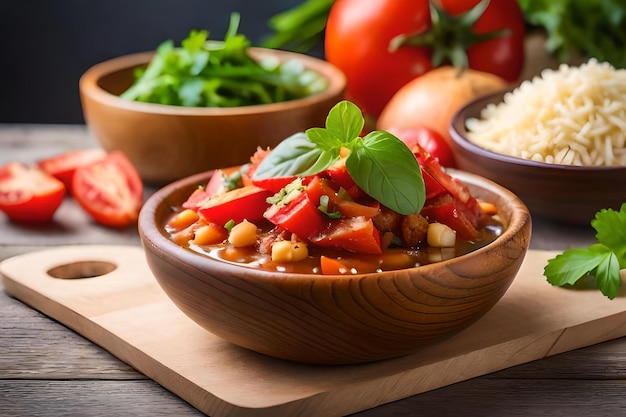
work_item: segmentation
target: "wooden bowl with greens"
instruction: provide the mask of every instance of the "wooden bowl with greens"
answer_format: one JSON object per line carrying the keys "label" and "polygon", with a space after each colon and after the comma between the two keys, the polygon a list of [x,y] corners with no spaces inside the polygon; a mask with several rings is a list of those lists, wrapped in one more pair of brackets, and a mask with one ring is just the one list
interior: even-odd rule
{"label": "wooden bowl with greens", "polygon": [[223,42],[207,40],[207,31],[192,31],[181,47],[174,47],[171,42],[165,42],[154,52],[139,53],[115,58],[93,66],[81,78],[79,85],[84,117],[91,132],[106,150],[122,150],[131,160],[144,180],[151,183],[165,183],[211,169],[246,163],[257,147],[272,147],[288,136],[313,126],[322,126],[331,107],[342,99],[346,83],[344,75],[328,62],[307,55],[263,48],[252,48],[242,35],[228,34]]}

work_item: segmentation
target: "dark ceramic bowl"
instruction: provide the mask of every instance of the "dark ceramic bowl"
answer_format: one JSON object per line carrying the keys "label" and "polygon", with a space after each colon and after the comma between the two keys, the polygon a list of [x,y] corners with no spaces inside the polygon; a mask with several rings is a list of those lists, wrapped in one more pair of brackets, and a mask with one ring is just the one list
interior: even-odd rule
{"label": "dark ceramic bowl", "polygon": [[505,226],[504,232],[492,243],[471,253],[438,263],[402,270],[356,275],[314,275],[272,272],[226,263],[189,250],[171,241],[163,230],[166,220],[199,184],[206,184],[210,174],[201,174],[172,183],[153,194],[146,202],[139,217],[139,229],[149,267],[164,291],[185,314],[212,333],[235,344],[269,356],[300,362],[319,364],[344,364],[368,362],[415,352],[421,347],[449,337],[465,329],[481,317],[496,304],[508,289],[520,267],[528,248],[531,230],[530,215],[525,205],[513,194],[495,183],[474,175],[459,172],[455,175],[467,184],[475,195],[496,205]]}
{"label": "dark ceramic bowl", "polygon": [[481,112],[488,104],[502,102],[505,92],[498,92],[478,99],[466,105],[453,117],[450,127],[451,143],[459,169],[491,179],[518,195],[528,206],[533,216],[537,216],[557,222],[578,225],[588,225],[598,211],[603,208],[619,209],[622,203],[626,201],[626,167],[592,167],[563,165],[538,162],[492,152],[483,148],[468,140],[466,122],[467,118],[479,118]]}

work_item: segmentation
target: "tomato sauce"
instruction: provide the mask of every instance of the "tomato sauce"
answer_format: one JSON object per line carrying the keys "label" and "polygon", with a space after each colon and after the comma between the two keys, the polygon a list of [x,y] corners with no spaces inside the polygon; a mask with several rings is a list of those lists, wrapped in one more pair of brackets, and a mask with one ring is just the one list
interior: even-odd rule
{"label": "tomato sauce", "polygon": [[[242,247],[234,247],[226,242],[218,245],[196,245],[192,243],[178,243],[187,249],[206,257],[246,267],[261,269],[274,272],[282,272],[312,274],[321,274],[320,265],[320,257],[324,255],[341,261],[347,268],[346,274],[368,273],[409,268],[434,263],[463,255],[485,246],[495,240],[503,232],[503,226],[496,217],[486,216],[481,221],[479,226],[480,238],[470,241],[457,238],[455,246],[442,248],[429,246],[425,243],[420,247],[410,249],[404,248],[386,248],[381,255],[360,254],[317,247],[312,244],[308,245],[309,255],[305,260],[294,262],[274,262],[269,254],[260,253],[256,246]],[[259,239],[270,233],[271,223],[260,225]]]}

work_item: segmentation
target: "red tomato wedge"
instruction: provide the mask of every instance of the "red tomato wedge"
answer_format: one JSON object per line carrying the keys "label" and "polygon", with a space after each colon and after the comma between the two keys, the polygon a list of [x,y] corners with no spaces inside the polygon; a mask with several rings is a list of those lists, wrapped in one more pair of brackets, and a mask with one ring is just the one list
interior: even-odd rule
{"label": "red tomato wedge", "polygon": [[76,169],[80,166],[88,165],[102,159],[107,155],[106,151],[100,148],[87,148],[68,151],[52,157],[38,161],[37,164],[41,169],[60,180],[64,183],[67,189],[71,190],[72,179]]}
{"label": "red tomato wedge", "polygon": [[231,220],[239,223],[245,219],[251,222],[259,220],[263,218],[263,214],[269,205],[266,200],[269,197],[274,194],[272,192],[252,185],[248,185],[209,198],[199,205],[198,212],[210,222],[223,226]]}
{"label": "red tomato wedge", "polygon": [[335,219],[331,220],[330,225],[316,236],[310,238],[311,242],[321,247],[345,250],[357,253],[362,253],[377,254],[382,253],[382,249],[379,232],[374,225],[372,219],[359,216],[361,217],[354,217]]}
{"label": "red tomato wedge", "polygon": [[36,223],[49,222],[62,202],[66,189],[62,182],[39,168],[27,166],[21,163],[13,162],[0,167],[0,208],[12,221],[20,223]]}
{"label": "red tomato wedge", "polygon": [[302,239],[306,239],[313,235],[318,233],[326,226],[328,219],[317,209],[317,205],[313,203],[306,192],[301,192],[297,197],[286,205],[273,205],[268,208],[264,215],[264,217],[274,224],[290,232],[295,234]]}
{"label": "red tomato wedge", "polygon": [[329,180],[315,176],[311,181],[307,187],[306,193],[308,194],[309,198],[316,208],[319,204],[322,196],[328,197],[328,212],[339,211],[343,216],[350,217],[362,216],[367,217],[374,217],[380,212],[380,204],[376,201],[372,200],[371,204],[367,205],[362,204],[341,198],[336,192],[332,186]]}
{"label": "red tomato wedge", "polygon": [[78,167],[75,171],[72,183],[72,194],[81,207],[97,222],[108,227],[121,228],[130,226],[136,223],[143,201],[143,185],[136,170],[128,158],[120,151],[112,151],[104,158],[91,164]]}

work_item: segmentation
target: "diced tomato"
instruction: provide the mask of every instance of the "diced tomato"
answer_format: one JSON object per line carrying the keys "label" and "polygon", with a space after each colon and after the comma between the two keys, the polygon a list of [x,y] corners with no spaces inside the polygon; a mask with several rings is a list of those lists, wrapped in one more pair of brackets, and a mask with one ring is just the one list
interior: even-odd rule
{"label": "diced tomato", "polygon": [[77,167],[72,180],[72,193],[75,199],[86,212],[91,215],[96,222],[109,227],[121,228],[130,226],[136,223],[138,215],[143,203],[143,185],[137,171],[125,154],[120,151],[112,151],[102,159],[90,164]]}
{"label": "diced tomato", "polygon": [[320,259],[320,267],[322,274],[327,275],[340,275],[347,274],[350,270],[346,265],[337,259],[328,257],[321,254]]}
{"label": "diced tomato", "polygon": [[251,179],[252,184],[256,186],[276,193],[298,178],[297,176],[287,176],[283,177],[275,177],[258,179],[254,178]]}
{"label": "diced tomato", "polygon": [[421,213],[432,222],[435,221],[446,225],[455,230],[458,236],[464,239],[469,240],[476,239],[480,235],[475,222],[469,218],[459,202],[454,200],[452,196],[448,194],[444,194],[431,200],[422,210]]}
{"label": "diced tomato", "polygon": [[62,182],[39,168],[27,166],[21,163],[13,162],[0,167],[0,208],[12,221],[20,223],[36,223],[49,222],[62,202],[66,189]]}
{"label": "diced tomato", "polygon": [[269,205],[266,199],[274,194],[267,190],[251,185],[232,190],[222,194],[216,195],[204,201],[198,208],[198,212],[209,221],[222,226],[231,220],[238,223],[246,219],[251,222],[259,220],[263,218],[263,214]]}
{"label": "diced tomato", "polygon": [[378,254],[382,252],[380,235],[373,223],[372,219],[360,216],[335,219],[330,220],[329,226],[316,236],[310,238],[311,242],[319,246],[358,253]]}
{"label": "diced tomato", "polygon": [[325,195],[329,198],[328,205],[328,213],[337,211],[346,217],[355,217],[357,216],[372,217],[376,216],[380,210],[380,204],[372,199],[369,205],[360,204],[340,197],[332,186],[329,180],[315,176],[307,186],[307,193],[310,199],[317,208],[320,204],[321,197]]}
{"label": "diced tomato", "polygon": [[[470,191],[466,184],[447,173],[436,158],[433,157],[426,151],[418,145],[415,145],[413,149],[417,151],[415,155],[422,169],[423,174],[426,173],[450,194],[454,200],[456,209],[462,211],[469,222],[476,228],[480,217],[480,207],[477,201]],[[423,175],[425,183],[430,180],[426,175]],[[432,198],[435,196],[428,196],[427,198]],[[431,183],[429,187],[434,187]]]}
{"label": "diced tomato", "polygon": [[207,187],[197,187],[190,195],[184,203],[183,201],[182,207],[186,209],[191,209],[197,211],[204,201],[208,200],[210,198],[210,194],[207,191]]}
{"label": "diced tomato", "polygon": [[444,193],[446,193],[446,189],[429,173],[421,166],[421,171],[422,175],[425,185],[426,196],[426,200],[433,198]]}
{"label": "diced tomato", "polygon": [[317,234],[328,224],[328,219],[318,210],[317,205],[311,201],[306,192],[302,192],[286,205],[273,205],[268,208],[264,215],[264,217],[274,224],[290,232],[295,234],[302,239],[306,239],[313,235]]}
{"label": "diced tomato", "polygon": [[265,157],[270,153],[270,149],[257,148],[257,149],[250,159],[250,165],[247,170],[242,177],[242,181],[244,186],[249,185],[253,185],[252,181],[252,177]]}
{"label": "diced tomato", "polygon": [[76,169],[80,166],[91,164],[104,158],[107,154],[105,150],[101,148],[88,148],[68,151],[50,158],[44,159],[37,162],[39,168],[60,180],[65,184],[67,190],[71,190],[72,179]]}

